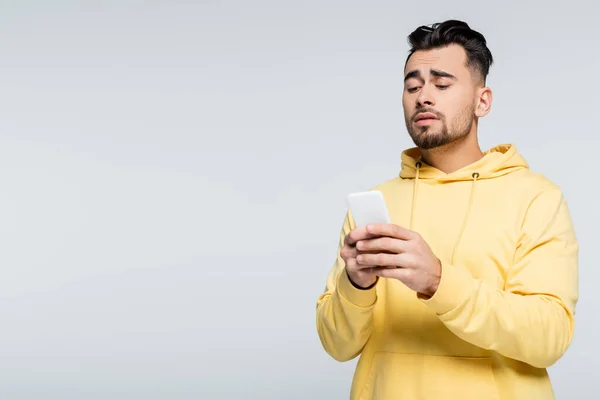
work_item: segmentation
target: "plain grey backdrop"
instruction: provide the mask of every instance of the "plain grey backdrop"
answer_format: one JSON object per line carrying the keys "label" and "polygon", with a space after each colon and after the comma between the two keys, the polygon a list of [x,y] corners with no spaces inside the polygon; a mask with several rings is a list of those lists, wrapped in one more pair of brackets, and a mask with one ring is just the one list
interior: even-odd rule
{"label": "plain grey backdrop", "polygon": [[407,50],[406,37],[415,27],[451,18],[463,19],[486,36],[496,60],[489,79],[494,95],[492,111],[481,123],[482,147],[514,142],[532,166],[562,186],[571,207],[581,245],[580,292],[575,341],[565,357],[550,369],[558,400],[593,399],[600,390],[598,259],[597,161],[599,92],[598,7],[591,1],[539,2],[430,1],[426,2],[322,0],[298,1],[18,1],[0,1],[0,399],[347,399],[355,362],[340,364],[328,357],[321,347],[315,328],[315,306],[334,258],[348,192],[367,189],[398,174],[402,149],[412,146],[404,127],[401,99],[403,66]]}

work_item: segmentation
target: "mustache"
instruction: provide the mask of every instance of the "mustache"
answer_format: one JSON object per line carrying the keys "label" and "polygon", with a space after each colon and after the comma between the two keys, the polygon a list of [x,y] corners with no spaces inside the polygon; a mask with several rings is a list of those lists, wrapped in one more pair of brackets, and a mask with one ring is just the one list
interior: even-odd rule
{"label": "mustache", "polygon": [[411,118],[411,120],[415,120],[415,119],[418,114],[425,113],[431,113],[441,120],[445,119],[444,118],[444,115],[432,109],[424,108],[420,108],[422,109],[417,109],[414,113]]}

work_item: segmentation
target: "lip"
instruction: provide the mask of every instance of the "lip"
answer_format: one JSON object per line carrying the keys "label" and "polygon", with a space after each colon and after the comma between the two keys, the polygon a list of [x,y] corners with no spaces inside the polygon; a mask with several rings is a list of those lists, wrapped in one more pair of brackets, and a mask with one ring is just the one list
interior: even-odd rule
{"label": "lip", "polygon": [[437,120],[438,118],[435,114],[427,112],[423,113],[419,113],[415,118],[415,122],[418,122],[422,120]]}

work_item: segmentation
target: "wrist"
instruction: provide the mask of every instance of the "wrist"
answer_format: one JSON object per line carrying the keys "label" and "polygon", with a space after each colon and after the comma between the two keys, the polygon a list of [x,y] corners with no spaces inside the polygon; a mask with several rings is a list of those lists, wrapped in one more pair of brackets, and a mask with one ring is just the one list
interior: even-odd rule
{"label": "wrist", "polygon": [[442,271],[441,260],[437,259],[436,267],[432,276],[430,283],[426,289],[418,293],[419,297],[426,299],[431,298],[437,291],[439,287],[441,280],[441,275]]}
{"label": "wrist", "polygon": [[365,286],[359,284],[355,282],[355,281],[350,274],[346,268],[346,273],[349,281],[353,287],[359,290],[368,290],[373,288],[377,283],[380,277],[376,276],[374,281],[371,283],[369,283]]}
{"label": "wrist", "polygon": [[368,290],[357,288],[352,282],[346,270],[341,270],[338,276],[338,290],[341,298],[346,300],[351,305],[364,309],[374,306],[374,305],[377,300],[377,292],[375,288]]}

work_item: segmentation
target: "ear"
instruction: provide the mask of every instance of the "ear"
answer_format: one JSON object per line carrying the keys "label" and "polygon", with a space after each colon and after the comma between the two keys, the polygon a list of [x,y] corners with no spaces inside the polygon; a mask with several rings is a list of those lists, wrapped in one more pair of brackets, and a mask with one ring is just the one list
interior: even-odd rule
{"label": "ear", "polygon": [[479,118],[483,117],[488,114],[491,108],[492,102],[492,92],[490,88],[486,87],[482,87],[482,88],[478,90],[477,105],[476,103],[475,115]]}

